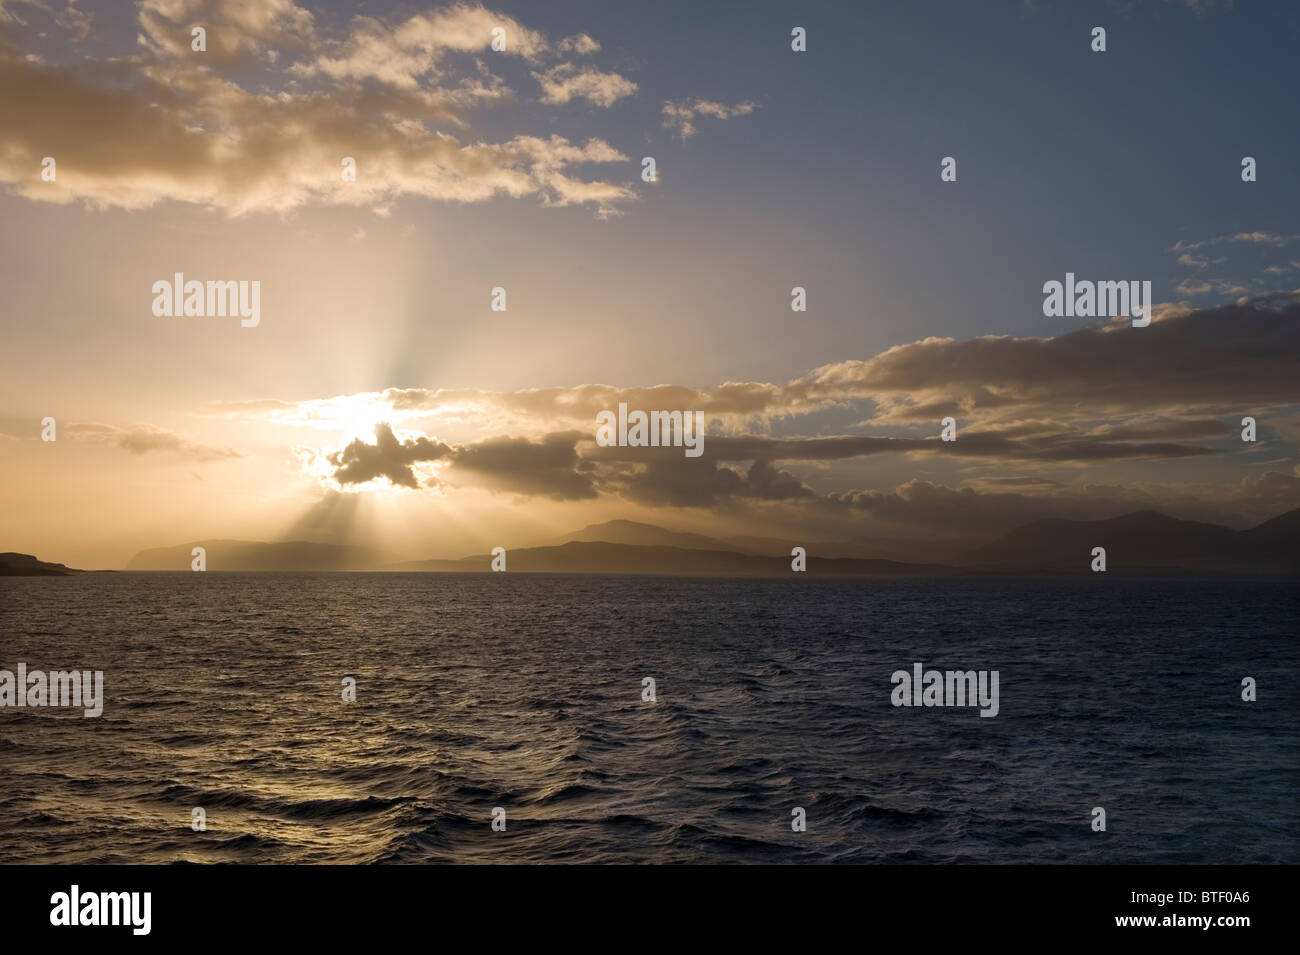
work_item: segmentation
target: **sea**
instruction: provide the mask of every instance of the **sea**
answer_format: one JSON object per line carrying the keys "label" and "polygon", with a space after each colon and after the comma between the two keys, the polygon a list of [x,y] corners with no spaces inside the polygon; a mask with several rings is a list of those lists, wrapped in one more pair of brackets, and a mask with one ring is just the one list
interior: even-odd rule
{"label": "sea", "polygon": [[[103,714],[54,707],[0,707],[0,861],[11,863],[481,863],[1300,863],[1300,700],[1296,672],[1300,587],[1291,582],[1008,578],[762,579],[500,574],[126,572],[0,579],[0,669],[103,671]],[[988,718],[973,706],[894,706],[894,673],[924,669],[998,671],[998,714]]]}

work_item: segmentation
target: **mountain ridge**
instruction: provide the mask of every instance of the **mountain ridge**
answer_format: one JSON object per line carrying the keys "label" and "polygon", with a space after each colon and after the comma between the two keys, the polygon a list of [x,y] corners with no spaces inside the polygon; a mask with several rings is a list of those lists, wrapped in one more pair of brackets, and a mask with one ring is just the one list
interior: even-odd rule
{"label": "mountain ridge", "polygon": [[[979,546],[954,553],[950,560],[898,560],[877,556],[870,541],[805,543],[809,574],[836,576],[1005,574],[1033,576],[1090,574],[1093,547],[1107,548],[1107,573],[1128,574],[1288,577],[1300,575],[1300,507],[1243,530],[1173,517],[1149,508],[1099,520],[1044,519],[1023,524]],[[790,545],[776,537],[717,538],[633,521],[619,520],[590,525],[555,539],[557,543],[507,549],[507,569],[515,572],[688,574],[695,575],[783,576],[790,573]],[[378,549],[303,541],[270,542],[212,539],[139,551],[125,569],[191,571],[193,547],[204,546],[209,571],[372,571],[477,572],[490,570],[491,555],[474,555],[453,559],[409,559]],[[85,572],[18,553],[0,553],[0,575],[63,576]],[[668,543],[632,543],[628,541],[672,541]],[[614,536],[615,541],[584,538]]]}
{"label": "mountain ridge", "polygon": [[1098,521],[1047,519],[1030,522],[959,556],[960,565],[998,572],[1070,572],[1090,566],[1094,546],[1106,548],[1107,572],[1163,570],[1196,571],[1229,575],[1293,575],[1300,571],[1300,509],[1288,511],[1251,528],[1239,531],[1220,525],[1174,518],[1149,508]]}
{"label": "mountain ridge", "polygon": [[[522,548],[506,552],[506,571],[526,573],[609,573],[704,576],[788,576],[791,572],[791,556],[769,557],[735,552],[664,546],[634,545],[600,541],[571,541],[564,544],[544,547]],[[816,557],[810,553],[807,559],[808,573],[837,576],[926,575],[940,576],[961,573],[960,569],[934,564],[908,564],[890,561]],[[407,561],[384,569],[389,571],[408,572],[485,572],[491,570],[492,554],[470,556],[456,560]]]}

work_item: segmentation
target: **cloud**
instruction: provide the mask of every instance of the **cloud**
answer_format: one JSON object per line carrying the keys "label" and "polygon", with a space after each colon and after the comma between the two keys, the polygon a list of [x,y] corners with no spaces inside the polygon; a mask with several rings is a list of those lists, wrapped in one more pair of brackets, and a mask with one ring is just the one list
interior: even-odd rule
{"label": "cloud", "polygon": [[634,94],[638,89],[637,84],[615,73],[577,67],[571,64],[561,64],[542,73],[532,73],[543,89],[543,102],[554,104],[565,104],[576,98],[584,98],[598,106],[609,107],[620,98]]}
{"label": "cloud", "polygon": [[[888,489],[819,490],[774,462],[780,459],[803,464],[889,451],[888,440],[840,437],[802,441],[780,441],[752,436],[744,439],[708,438],[703,458],[686,458],[673,448],[596,448],[586,432],[559,432],[534,440],[502,436],[466,445],[450,445],[422,436],[398,438],[386,424],[376,427],[376,442],[352,441],[343,451],[328,455],[334,485],[345,488],[381,478],[410,489],[476,488],[567,502],[606,496],[649,507],[722,509],[737,515],[824,523],[825,532],[851,533],[844,520],[862,520],[961,535],[983,534],[1042,517],[1101,518],[1150,507],[1235,524],[1254,523],[1300,504],[1300,465],[1288,471],[1271,470],[1223,483],[1113,483],[1094,479],[1065,483],[1039,475],[977,474],[962,488],[917,478]],[[907,442],[902,447],[934,454],[998,455],[998,444],[980,448],[978,437],[949,444],[932,440]],[[1226,426],[1209,421],[1173,430],[1220,437]],[[1166,428],[1136,428],[1132,435],[1107,435],[1111,441],[1166,431]],[[437,462],[436,474],[417,472],[413,465]],[[1098,461],[1112,452],[1098,443]],[[1146,455],[1151,449],[1140,445],[1130,451]]]}
{"label": "cloud", "polygon": [[175,433],[146,424],[136,425],[130,428],[120,428],[110,425],[94,423],[72,423],[62,430],[77,440],[92,441],[110,444],[138,455],[154,452],[170,452],[204,461],[227,458],[242,458],[241,454],[230,448],[216,448],[191,441]]}
{"label": "cloud", "polygon": [[1276,265],[1265,267],[1264,272],[1270,274],[1284,274],[1296,271],[1300,271],[1300,260],[1294,260],[1286,265]]}
{"label": "cloud", "polygon": [[[1245,244],[1264,249],[1281,249],[1300,238],[1300,234],[1288,235],[1262,231],[1254,231],[1224,235],[1196,242],[1179,241],[1168,250],[1180,252],[1177,261],[1182,266],[1203,271],[1211,266],[1221,266],[1229,260],[1227,256],[1212,258],[1199,250],[1230,243]],[[1174,285],[1174,291],[1181,295],[1195,297],[1213,294],[1220,299],[1235,297],[1258,297],[1265,289],[1266,276],[1285,274],[1293,270],[1288,266],[1274,264],[1263,268],[1261,274],[1247,280],[1228,279],[1209,276],[1185,279]]]}
{"label": "cloud", "polygon": [[[352,441],[342,452],[325,452],[328,468],[312,470],[328,487],[364,484],[375,477],[409,488],[476,488],[569,502],[600,496],[653,507],[715,508],[871,519],[930,521],[937,529],[964,502],[971,505],[964,526],[1004,526],[1000,522],[1026,514],[1106,516],[1175,501],[1205,519],[1265,517],[1300,503],[1292,466],[1300,437],[1300,379],[1293,372],[1300,351],[1300,306],[1286,296],[1203,309],[1161,307],[1150,327],[1098,323],[1044,339],[989,336],[969,340],[930,338],[889,349],[866,359],[828,364],[786,383],[728,382],[709,388],[663,384],[643,388],[596,384],[516,391],[405,388],[290,402],[256,401],[214,406],[209,411],[245,419],[343,431],[360,419],[403,422],[402,440],[386,424],[374,443]],[[708,428],[700,458],[685,458],[680,449],[597,446],[593,427],[597,413],[625,403],[632,409],[703,411]],[[954,488],[928,476],[885,490],[854,486],[872,460],[944,469]],[[1198,473],[1232,474],[1232,482],[1132,484],[1134,473],[1159,473],[1156,468],[1182,459],[1202,459]],[[1258,416],[1262,425],[1259,461],[1235,455],[1243,415]],[[1129,472],[1128,484],[1099,480],[1109,466],[1146,464],[1145,472]],[[959,423],[954,443],[938,440],[941,417],[952,415]],[[1273,469],[1269,478],[1239,479],[1241,467]],[[471,436],[459,443],[424,436],[433,430]]]}
{"label": "cloud", "polygon": [[1195,268],[1202,269],[1214,264],[1221,264],[1227,261],[1225,257],[1211,259],[1205,256],[1197,255],[1191,252],[1184,252],[1178,259],[1178,263],[1185,266]]}
{"label": "cloud", "polygon": [[1233,0],[1165,0],[1167,2],[1182,6],[1194,12],[1201,17],[1221,4],[1223,8],[1229,10],[1233,9]]}
{"label": "cloud", "polygon": [[694,122],[697,117],[705,116],[721,120],[748,115],[758,109],[758,104],[750,101],[745,101],[729,107],[719,102],[695,98],[676,101],[665,101],[662,108],[663,127],[675,131],[680,138],[684,140],[694,135],[697,131]]}
{"label": "cloud", "polygon": [[[444,76],[442,62],[447,53],[480,53],[497,56],[515,56],[534,62],[550,49],[545,35],[524,26],[514,19],[472,4],[458,4],[445,9],[416,15],[393,27],[371,17],[358,17],[354,21],[352,33],[345,41],[328,44],[328,51],[294,68],[295,74],[306,77],[324,75],[337,80],[373,80],[399,88],[414,90],[426,79],[440,80]],[[494,30],[504,30],[505,49],[500,51],[492,50]]]}
{"label": "cloud", "polygon": [[[501,436],[466,446],[452,446],[423,435],[399,437],[387,422],[376,424],[374,445],[357,438],[338,451],[323,456],[333,469],[329,476],[341,487],[364,484],[382,478],[392,485],[409,488],[475,487],[495,491],[565,500],[592,498],[597,494],[574,447],[583,435],[568,433],[550,434],[537,441]],[[417,465],[440,463],[437,474],[417,473]]]}
{"label": "cloud", "polygon": [[1137,414],[1166,413],[1174,415],[1230,414],[1239,410],[1283,406],[1300,401],[1300,381],[1294,373],[1294,356],[1300,352],[1300,304],[1267,309],[1250,302],[1158,316],[1148,328],[1092,326],[1051,338],[1021,339],[991,336],[964,341],[934,338],[890,349],[866,361],[841,362],[817,370],[805,386],[809,395],[869,394],[882,404],[874,424],[921,421],[943,407],[982,422],[1009,416],[1065,414],[1078,420],[1082,410],[1095,419]]}
{"label": "cloud", "polygon": [[212,402],[204,407],[203,412],[209,416],[252,419],[261,416],[273,416],[280,413],[286,413],[296,411],[302,403],[275,399],[256,399],[227,402]]}
{"label": "cloud", "polygon": [[[204,65],[236,66],[265,57],[274,44],[306,47],[314,40],[314,23],[312,14],[289,0],[259,0],[255,3],[237,2],[230,0],[139,0],[138,17],[141,30],[138,43],[154,55],[170,57],[202,56]],[[192,28],[202,26],[205,31],[205,52],[192,51]]]}
{"label": "cloud", "polygon": [[455,486],[471,486],[529,496],[539,496],[559,500],[576,500],[594,498],[597,494],[592,478],[576,451],[576,443],[587,436],[573,433],[558,433],[545,436],[537,441],[506,436],[494,438],[455,450],[445,480]]}
{"label": "cloud", "polygon": [[1175,291],[1183,295],[1198,296],[1212,293],[1221,296],[1239,296],[1247,294],[1250,290],[1247,286],[1232,281],[1216,279],[1202,281],[1186,280],[1181,281],[1174,286]]}
{"label": "cloud", "polygon": [[[794,475],[775,466],[774,462],[814,463],[901,452],[1006,461],[1086,462],[1179,457],[1211,452],[1205,447],[1143,440],[1163,428],[1135,428],[1132,434],[1054,435],[1019,441],[992,434],[969,433],[953,444],[937,440],[842,436],[801,439],[774,439],[763,435],[708,437],[700,458],[685,458],[677,448],[597,447],[589,431],[554,432],[535,440],[504,435],[465,445],[449,445],[423,435],[397,437],[386,422],[376,426],[374,445],[357,438],[340,451],[323,455],[334,470],[327,476],[340,486],[359,485],[381,478],[404,488],[472,487],[563,500],[580,500],[607,493],[654,506],[711,506],[729,500],[797,501],[819,497],[817,493]],[[1222,436],[1230,430],[1218,422],[1206,422],[1195,428],[1174,429],[1187,434]],[[438,462],[437,473],[417,474],[415,465]]]}
{"label": "cloud", "polygon": [[82,42],[89,36],[94,24],[94,16],[79,9],[76,5],[76,0],[68,0],[67,5],[56,15],[55,22],[61,27],[68,32],[73,42]]}
{"label": "cloud", "polygon": [[1300,238],[1300,234],[1285,235],[1266,231],[1253,231],[1223,235],[1195,242],[1178,241],[1168,251],[1192,251],[1227,243],[1245,243],[1277,247],[1283,247]]}
{"label": "cloud", "polygon": [[[1102,322],[1048,338],[983,337],[966,340],[931,338],[891,348],[872,357],[825,365],[787,383],[725,382],[710,389],[667,384],[639,387],[593,384],[503,392],[474,389],[389,388],[384,391],[301,401],[265,400],[210,406],[210,413],[335,430],[358,418],[450,423],[488,433],[525,432],[535,436],[562,429],[590,429],[597,413],[626,402],[630,408],[698,410],[728,438],[708,446],[760,439],[736,437],[783,422],[788,429],[804,416],[835,409],[870,411],[857,428],[925,429],[928,441],[945,415],[959,418],[963,438],[979,435],[991,454],[1000,447],[1027,458],[1097,457],[1096,448],[1138,440],[1154,442],[1148,450],[1161,457],[1160,442],[1215,435],[1211,420],[1300,404],[1300,382],[1294,372],[1294,356],[1300,352],[1300,308],[1287,293],[1277,300],[1265,297],[1207,309],[1161,307],[1149,328]],[[895,437],[810,438],[801,455],[845,441],[883,443],[853,453],[919,450]]]}
{"label": "cloud", "polygon": [[26,21],[16,8],[44,8],[44,0],[0,0],[0,24],[26,25]]}
{"label": "cloud", "polygon": [[360,484],[381,478],[387,479],[392,485],[415,489],[421,485],[411,465],[439,460],[451,453],[451,449],[446,445],[421,435],[410,439],[399,439],[387,423],[380,423],[375,426],[375,445],[368,444],[360,439],[354,440],[341,450],[326,457],[335,468],[333,476],[338,483],[344,485]]}
{"label": "cloud", "polygon": [[562,39],[557,45],[557,49],[563,52],[572,52],[581,55],[587,55],[600,50],[602,46],[587,34],[577,34]]}
{"label": "cloud", "polygon": [[[349,38],[336,44],[318,36],[312,15],[287,0],[255,4],[216,0],[148,0],[140,6],[141,40],[135,55],[52,64],[32,60],[0,45],[0,113],[13,115],[0,156],[0,184],[31,200],[141,210],[169,200],[220,209],[234,216],[263,211],[285,213],[308,204],[384,207],[405,196],[466,203],[501,197],[536,199],[547,206],[585,205],[605,218],[636,197],[626,177],[592,178],[584,167],[627,163],[627,157],[598,136],[574,143],[564,137],[519,135],[492,142],[468,139],[468,110],[509,100],[512,91],[487,67],[485,58],[508,55],[539,63],[551,103],[578,96],[608,106],[635,86],[615,74],[540,61],[549,48],[544,36],[481,7],[463,4],[411,18],[393,28],[365,17],[354,22]],[[444,61],[448,53],[471,53],[491,42],[491,27],[507,29],[507,54],[485,54],[469,66]],[[191,51],[189,25],[201,22],[207,31],[208,52]],[[49,155],[58,161],[57,181],[41,181],[41,159]],[[343,157],[356,159],[356,181],[344,182],[340,174]],[[282,65],[278,52],[297,59]]]}

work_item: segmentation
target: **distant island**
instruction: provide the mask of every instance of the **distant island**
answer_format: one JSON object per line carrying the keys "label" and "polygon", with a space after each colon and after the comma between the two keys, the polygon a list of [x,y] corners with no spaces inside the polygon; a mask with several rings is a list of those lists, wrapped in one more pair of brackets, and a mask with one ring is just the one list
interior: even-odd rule
{"label": "distant island", "polygon": [[83,572],[78,570],[69,568],[62,564],[44,562],[31,555],[8,552],[0,554],[0,576],[67,576]]}
{"label": "distant island", "polygon": [[[507,571],[529,573],[572,573],[587,574],[616,573],[681,576],[787,576],[791,573],[791,555],[764,556],[725,551],[667,546],[635,545],[599,541],[589,542],[575,541],[556,546],[523,548],[507,552]],[[912,564],[880,559],[826,558],[811,552],[807,554],[807,571],[814,574],[840,576],[921,575],[934,576],[963,573],[962,569],[936,564]],[[399,563],[382,569],[393,571],[420,572],[468,572],[489,570],[493,555],[487,554],[452,560],[429,560]]]}
{"label": "distant island", "polygon": [[263,542],[215,539],[195,541],[175,546],[141,551],[128,562],[125,570],[191,570],[192,552],[197,547],[204,548],[208,570],[267,571],[365,571],[380,570],[399,561],[398,555],[382,551],[345,545],[326,544],[303,541]]}
{"label": "distant island", "polygon": [[[539,545],[506,549],[507,572],[694,576],[783,577],[791,574],[792,548],[805,549],[808,575],[843,577],[991,575],[1018,576],[1090,576],[1092,548],[1105,547],[1108,574],[1120,576],[1212,576],[1286,578],[1300,576],[1300,508],[1246,530],[1178,519],[1148,509],[1098,521],[1047,520],[1028,523],[980,546],[949,540],[800,541],[768,537],[715,538],[622,519],[594,525]],[[127,564],[128,571],[190,571],[193,548],[204,547],[207,570],[257,572],[490,572],[492,554],[476,554],[454,559],[403,560],[399,555],[375,549],[304,541],[268,542],[210,539],[139,552]],[[0,575],[55,576],[80,573],[61,564],[45,563],[27,554],[0,554]]]}

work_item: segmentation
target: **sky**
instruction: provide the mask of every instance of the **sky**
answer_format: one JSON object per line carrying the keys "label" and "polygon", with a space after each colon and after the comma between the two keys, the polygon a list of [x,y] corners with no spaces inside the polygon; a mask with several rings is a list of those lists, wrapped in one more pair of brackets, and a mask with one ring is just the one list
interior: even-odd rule
{"label": "sky", "polygon": [[[0,547],[78,566],[122,567],[137,550],[209,538],[355,543],[424,559],[537,543],[599,521],[625,517],[692,532],[830,539],[989,537],[1036,517],[1105,518],[1144,508],[1243,528],[1300,505],[1300,185],[1294,45],[1300,8],[1284,2],[726,3],[245,3],[232,0],[0,0]],[[631,409],[701,411],[708,426],[702,452],[598,445],[596,415],[625,401]],[[1044,284],[1070,274],[1089,281],[1150,281],[1154,321],[1044,315]],[[157,316],[154,284],[185,280],[259,283],[258,324],[227,316]],[[1242,441],[1242,417],[1256,418],[1257,441]],[[943,417],[955,419],[956,441],[939,439]],[[806,290],[806,311],[791,310],[793,288]],[[940,177],[944,157],[955,158],[955,182]]]}

